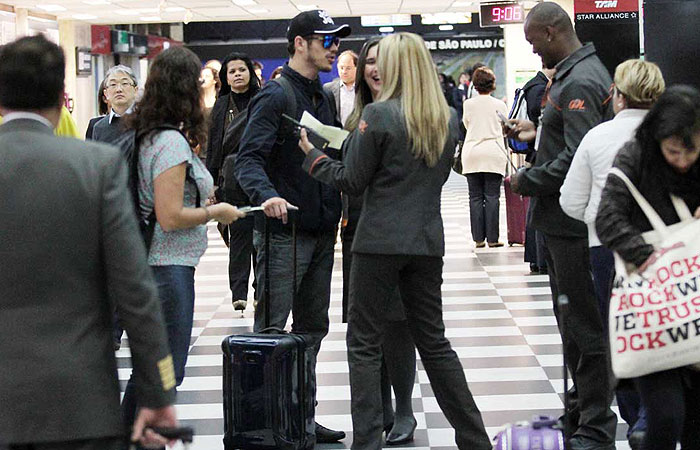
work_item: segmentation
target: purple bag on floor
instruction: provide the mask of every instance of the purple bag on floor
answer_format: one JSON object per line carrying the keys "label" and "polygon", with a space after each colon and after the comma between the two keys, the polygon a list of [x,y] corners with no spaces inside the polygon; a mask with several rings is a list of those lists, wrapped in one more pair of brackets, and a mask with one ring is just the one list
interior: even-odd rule
{"label": "purple bag on floor", "polygon": [[535,416],[532,422],[521,422],[506,425],[503,430],[498,433],[494,439],[494,450],[564,450],[564,439],[562,431],[558,427],[558,421],[548,416]]}

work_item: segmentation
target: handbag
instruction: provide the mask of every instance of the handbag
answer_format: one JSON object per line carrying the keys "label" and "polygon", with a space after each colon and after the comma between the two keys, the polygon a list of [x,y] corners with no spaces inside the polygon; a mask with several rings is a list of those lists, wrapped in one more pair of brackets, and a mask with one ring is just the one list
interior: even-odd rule
{"label": "handbag", "polygon": [[668,227],[653,208],[621,170],[614,168],[609,172],[623,181],[654,229],[642,234],[642,238],[654,247],[654,251],[641,272],[627,263],[615,252],[615,277],[609,307],[609,322],[612,369],[617,378],[633,378],[661,371],[697,364],[700,359],[700,220],[694,219],[688,207],[682,199],[672,195],[671,200],[681,221]]}

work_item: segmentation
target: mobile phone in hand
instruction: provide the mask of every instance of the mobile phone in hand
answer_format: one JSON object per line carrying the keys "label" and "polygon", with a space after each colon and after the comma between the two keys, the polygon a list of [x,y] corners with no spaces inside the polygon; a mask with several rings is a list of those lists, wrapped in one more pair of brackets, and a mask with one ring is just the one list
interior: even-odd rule
{"label": "mobile phone in hand", "polygon": [[300,138],[300,134],[301,128],[305,128],[307,132],[308,139],[314,147],[321,150],[325,150],[328,146],[330,142],[326,139],[308,127],[304,126],[299,122],[286,114],[282,114],[283,118],[294,125],[294,133],[295,137]]}
{"label": "mobile phone in hand", "polygon": [[515,125],[509,122],[508,118],[505,116],[499,111],[496,112],[496,113],[503,125],[510,129],[516,128],[515,127]]}

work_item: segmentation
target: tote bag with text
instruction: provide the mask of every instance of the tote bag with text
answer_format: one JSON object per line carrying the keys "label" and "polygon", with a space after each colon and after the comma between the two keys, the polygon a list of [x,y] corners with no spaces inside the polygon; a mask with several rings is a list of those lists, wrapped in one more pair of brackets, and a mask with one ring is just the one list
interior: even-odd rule
{"label": "tote bag with text", "polygon": [[609,172],[624,182],[652,226],[654,230],[641,234],[645,241],[653,246],[655,250],[642,273],[631,267],[615,252],[615,277],[610,301],[609,320],[611,355],[613,371],[618,378],[632,378],[652,373],[700,363],[700,220],[695,220],[684,201],[672,195],[671,199],[681,221],[668,227],[653,208],[621,170],[614,168]]}

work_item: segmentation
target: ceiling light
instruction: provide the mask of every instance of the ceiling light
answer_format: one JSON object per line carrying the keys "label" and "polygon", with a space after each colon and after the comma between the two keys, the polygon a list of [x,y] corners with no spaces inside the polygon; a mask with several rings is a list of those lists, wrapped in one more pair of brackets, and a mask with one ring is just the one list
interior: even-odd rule
{"label": "ceiling light", "polygon": [[36,5],[36,7],[45,11],[51,12],[55,12],[66,11],[68,10],[64,7],[60,5],[52,4],[38,4],[40,5]]}
{"label": "ceiling light", "polygon": [[440,25],[439,28],[440,31],[452,31],[454,28],[454,26],[449,24],[444,24],[446,25]]}
{"label": "ceiling light", "polygon": [[381,33],[392,33],[394,32],[394,28],[392,27],[379,27],[378,31]]}
{"label": "ceiling light", "polygon": [[40,17],[30,16],[29,17],[28,19],[33,21],[47,23],[56,23],[56,21],[54,20],[44,18]]}
{"label": "ceiling light", "polygon": [[157,8],[142,8],[137,10],[141,13],[147,14],[154,13],[159,13],[161,9]]}
{"label": "ceiling light", "polygon": [[110,4],[110,1],[108,0],[83,0],[83,3],[90,5],[106,5]]}
{"label": "ceiling light", "polygon": [[167,12],[180,12],[185,11],[185,8],[183,7],[176,6],[172,7],[166,7],[165,10]]}
{"label": "ceiling light", "polygon": [[232,3],[239,6],[250,6],[257,5],[257,2],[254,0],[232,0]]}
{"label": "ceiling light", "polygon": [[72,17],[77,20],[92,20],[97,19],[98,16],[97,16],[90,14],[74,14]]}
{"label": "ceiling light", "polygon": [[298,10],[303,12],[306,11],[321,9],[316,5],[310,4],[297,4],[296,7]]}
{"label": "ceiling light", "polygon": [[139,20],[144,21],[154,22],[158,22],[162,20],[161,17],[157,16],[142,16],[144,17],[140,17]]}
{"label": "ceiling light", "polygon": [[250,8],[252,9],[248,9],[247,11],[253,14],[263,14],[271,12],[267,9],[263,8]]}
{"label": "ceiling light", "polygon": [[114,12],[119,15],[129,16],[133,16],[138,15],[141,13],[137,10],[118,10]]}

